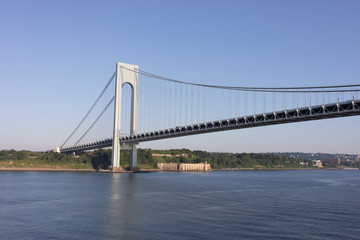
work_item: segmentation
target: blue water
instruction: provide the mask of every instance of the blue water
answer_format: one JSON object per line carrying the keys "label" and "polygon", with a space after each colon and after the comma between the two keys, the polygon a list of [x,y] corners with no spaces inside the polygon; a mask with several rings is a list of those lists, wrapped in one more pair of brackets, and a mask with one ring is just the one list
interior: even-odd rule
{"label": "blue water", "polygon": [[119,174],[62,172],[0,172],[0,239],[222,239],[360,239],[360,170],[298,170],[296,171],[248,171],[197,173],[169,173]]}

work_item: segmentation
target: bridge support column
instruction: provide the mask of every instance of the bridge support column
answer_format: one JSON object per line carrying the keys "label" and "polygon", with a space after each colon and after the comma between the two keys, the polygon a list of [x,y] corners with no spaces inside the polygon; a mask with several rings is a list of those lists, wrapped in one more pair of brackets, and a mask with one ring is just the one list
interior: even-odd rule
{"label": "bridge support column", "polygon": [[[122,86],[127,82],[132,88],[131,106],[130,127],[130,135],[135,135],[137,132],[137,118],[138,96],[138,66],[129,64],[121,63],[117,63],[116,68],[115,98],[114,105],[114,122],[112,156],[112,165],[111,170],[114,172],[121,171],[122,169],[120,163],[120,143],[121,109],[121,94]],[[137,166],[137,151],[135,143],[131,148],[130,160],[130,164],[129,168],[133,171],[138,171],[139,169]]]}
{"label": "bridge support column", "polygon": [[137,172],[141,170],[140,169],[137,165],[137,148],[135,144],[134,144],[131,146],[130,155],[129,168],[128,166],[126,170],[129,171]]}

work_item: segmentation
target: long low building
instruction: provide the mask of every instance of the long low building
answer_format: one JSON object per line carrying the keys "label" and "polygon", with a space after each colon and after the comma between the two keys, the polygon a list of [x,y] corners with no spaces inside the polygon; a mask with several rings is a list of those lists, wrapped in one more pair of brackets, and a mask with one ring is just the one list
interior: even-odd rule
{"label": "long low building", "polygon": [[209,163],[205,162],[206,163],[158,163],[157,166],[158,169],[166,171],[210,171],[211,169],[211,167]]}

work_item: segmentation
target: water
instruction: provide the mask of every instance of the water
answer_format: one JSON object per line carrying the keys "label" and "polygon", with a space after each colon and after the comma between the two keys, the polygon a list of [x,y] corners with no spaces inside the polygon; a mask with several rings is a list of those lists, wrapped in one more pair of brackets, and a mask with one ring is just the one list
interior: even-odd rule
{"label": "water", "polygon": [[47,172],[0,172],[0,239],[222,239],[360,239],[360,170],[300,170],[298,171],[249,171],[227,172],[193,173],[108,174],[104,173]]}

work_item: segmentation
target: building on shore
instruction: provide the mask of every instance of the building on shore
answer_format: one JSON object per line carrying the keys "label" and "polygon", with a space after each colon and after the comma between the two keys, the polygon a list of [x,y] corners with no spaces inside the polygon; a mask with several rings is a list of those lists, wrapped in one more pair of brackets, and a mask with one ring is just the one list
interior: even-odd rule
{"label": "building on shore", "polygon": [[161,170],[172,171],[178,171],[178,164],[176,163],[157,163],[157,168]]}
{"label": "building on shore", "polygon": [[210,171],[211,169],[211,167],[209,163],[205,162],[206,163],[158,163],[157,166],[158,169],[166,171]]}
{"label": "building on shore", "polygon": [[313,166],[315,166],[319,168],[322,168],[323,167],[322,164],[321,160],[313,160]]}

